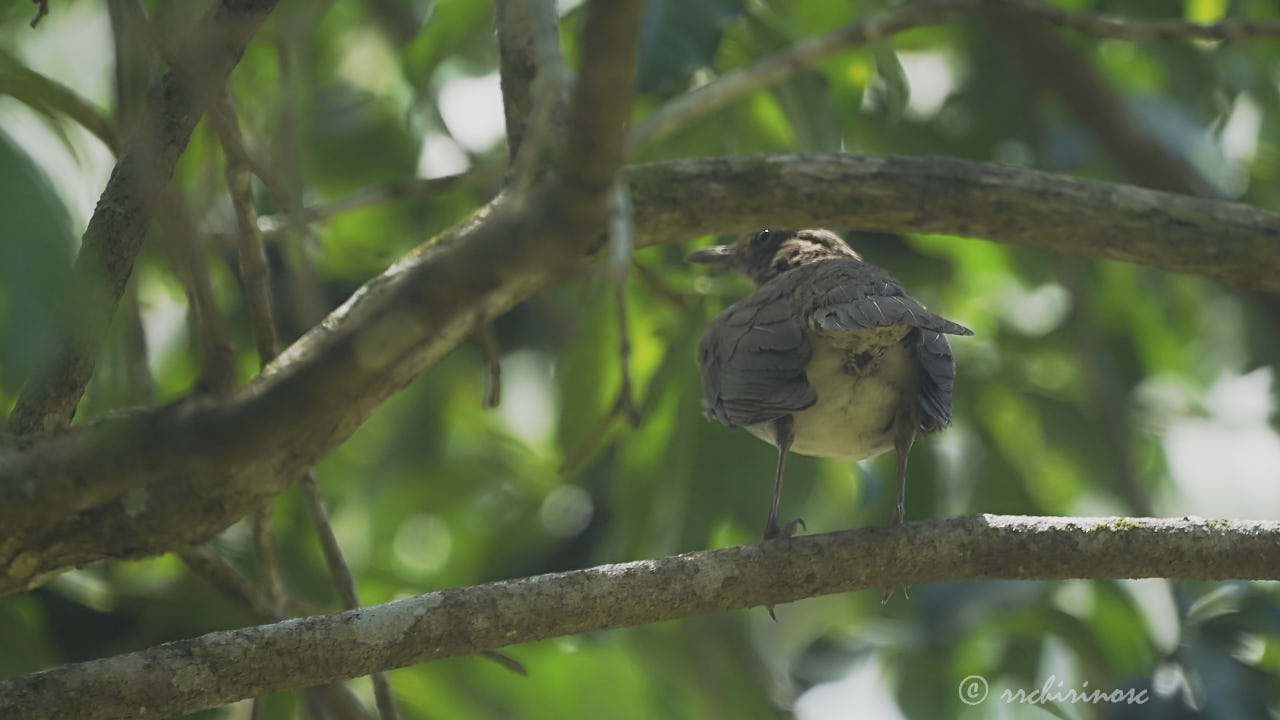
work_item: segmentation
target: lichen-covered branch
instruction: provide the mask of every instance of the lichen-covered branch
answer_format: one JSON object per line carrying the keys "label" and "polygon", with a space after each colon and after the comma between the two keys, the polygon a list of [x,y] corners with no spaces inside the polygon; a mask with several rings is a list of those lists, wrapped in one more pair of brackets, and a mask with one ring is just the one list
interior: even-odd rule
{"label": "lichen-covered branch", "polygon": [[766,542],[439,591],[363,609],[205,635],[115,657],[71,665],[0,682],[0,716],[17,720],[71,717],[96,720],[184,714],[249,697],[548,638],[658,622],[868,588],[942,581],[1145,578],[1280,580],[1280,522],[1133,518],[1047,518],[983,515],[890,527],[875,527]]}

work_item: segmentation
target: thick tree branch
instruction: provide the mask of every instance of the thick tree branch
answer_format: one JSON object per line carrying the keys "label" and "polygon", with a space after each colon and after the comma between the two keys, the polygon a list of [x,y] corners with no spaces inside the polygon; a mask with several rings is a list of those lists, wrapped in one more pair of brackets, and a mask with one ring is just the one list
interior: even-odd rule
{"label": "thick tree branch", "polygon": [[1203,275],[1234,287],[1280,291],[1280,216],[1244,204],[1195,198],[1123,185],[1074,179],[1037,171],[933,157],[779,154],[691,160],[637,166],[630,169],[638,246],[674,241],[702,234],[739,232],[764,227],[824,226],[905,233],[933,233],[969,237],[1063,253],[1131,262],[1168,271]]}
{"label": "thick tree branch", "polygon": [[[357,428],[380,404],[472,333],[476,317],[497,317],[548,283],[560,268],[572,267],[591,238],[569,225],[537,224],[500,202],[401,259],[283,353],[260,378],[226,399],[195,398],[164,408],[85,425],[24,452],[0,451],[0,596],[32,587],[51,573],[99,559],[141,557],[206,540],[276,493]],[[693,160],[640,166],[629,171],[637,247],[762,227],[808,225],[961,235],[1055,251],[1136,262],[1166,270],[1199,273],[1239,286],[1280,290],[1280,216],[1246,206],[950,159],[871,157],[847,155],[775,155]],[[543,208],[544,195],[525,206]]]}
{"label": "thick tree branch", "polygon": [[984,515],[890,527],[869,527],[445,590],[368,608],[207,635],[120,656],[61,667],[0,682],[0,715],[15,720],[74,717],[88,720],[183,714],[253,696],[363,675],[376,671],[560,636],[638,625],[868,588],[942,581],[1146,578],[1280,580],[1280,522],[1133,518],[1045,518]]}
{"label": "thick tree branch", "polygon": [[[203,110],[198,92],[171,70],[150,91],[148,100],[89,222],[74,269],[76,295],[72,298],[74,319],[62,331],[57,350],[24,385],[8,422],[13,434],[21,436],[51,432],[69,423],[94,369],[98,351],[130,275],[151,218],[156,194],[166,184]],[[199,68],[203,79],[220,87],[239,60],[246,46],[277,0],[221,0],[202,20],[181,55],[184,67]]]}

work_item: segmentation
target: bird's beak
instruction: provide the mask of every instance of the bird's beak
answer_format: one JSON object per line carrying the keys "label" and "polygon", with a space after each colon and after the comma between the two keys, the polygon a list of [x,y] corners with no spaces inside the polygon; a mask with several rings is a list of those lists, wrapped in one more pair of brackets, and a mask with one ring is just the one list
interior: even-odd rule
{"label": "bird's beak", "polygon": [[733,246],[721,245],[698,249],[688,254],[685,259],[688,262],[709,265],[715,267],[729,267],[735,259]]}

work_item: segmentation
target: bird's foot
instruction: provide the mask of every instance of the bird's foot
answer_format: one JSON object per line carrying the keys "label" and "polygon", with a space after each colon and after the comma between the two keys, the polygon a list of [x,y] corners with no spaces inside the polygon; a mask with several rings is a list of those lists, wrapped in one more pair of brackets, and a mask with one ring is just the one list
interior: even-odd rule
{"label": "bird's foot", "polygon": [[797,527],[807,530],[807,526],[801,518],[795,518],[782,527],[777,526],[776,519],[771,519],[767,524],[763,534],[762,540],[767,541],[778,537],[789,538],[793,536],[796,532]]}
{"label": "bird's foot", "polygon": [[[767,541],[778,537],[789,538],[794,535],[798,527],[807,530],[807,527],[801,518],[796,518],[787,523],[785,526],[779,527],[775,519],[771,517],[763,534],[763,541]],[[766,607],[771,619],[775,622],[777,622],[774,606],[770,605]]]}
{"label": "bird's foot", "polygon": [[[895,592],[893,585],[885,588],[882,595],[881,604],[884,605],[892,598]],[[902,586],[904,599],[910,600],[909,592],[910,586]]]}

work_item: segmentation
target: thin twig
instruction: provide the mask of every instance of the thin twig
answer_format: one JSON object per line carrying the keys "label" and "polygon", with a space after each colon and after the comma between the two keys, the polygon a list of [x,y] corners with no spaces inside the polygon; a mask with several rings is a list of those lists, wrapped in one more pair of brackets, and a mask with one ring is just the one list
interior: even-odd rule
{"label": "thin twig", "polygon": [[125,303],[125,349],[132,404],[150,405],[154,398],[154,379],[151,373],[148,361],[148,346],[146,334],[142,319],[142,310],[138,295],[136,279],[126,288]]}
{"label": "thin twig", "polygon": [[650,267],[638,261],[633,261],[632,266],[644,285],[657,297],[679,310],[687,310],[689,305],[684,294],[672,287]]}
{"label": "thin twig", "polygon": [[618,349],[620,380],[618,407],[624,413],[632,427],[637,427],[640,422],[639,411],[634,401],[632,386],[630,333],[626,299],[626,284],[629,270],[633,262],[634,232],[629,187],[621,180],[615,183],[609,223],[609,232],[611,252],[610,269],[614,295],[619,345]]}
{"label": "thin twig", "polygon": [[615,306],[615,320],[618,333],[619,389],[607,413],[575,448],[559,470],[566,475],[574,475],[599,446],[617,418],[625,416],[632,427],[638,427],[641,418],[639,409],[634,400],[631,380],[629,326],[626,298],[626,280],[633,258],[633,230],[630,194],[624,183],[620,182],[615,185],[610,209],[609,226],[610,250],[609,271],[611,288]]}
{"label": "thin twig", "polygon": [[289,594],[286,587],[272,529],[271,519],[273,503],[269,501],[259,506],[250,514],[249,521],[258,567],[259,576],[267,594],[275,605],[284,607],[288,602]]}
{"label": "thin twig", "polygon": [[251,162],[247,153],[230,93],[224,88],[213,101],[210,111],[210,120],[220,138],[226,162],[226,180],[236,213],[239,239],[239,264],[260,364],[264,368],[276,355],[278,342],[272,308],[269,269],[253,203],[250,175]]}
{"label": "thin twig", "polygon": [[283,620],[285,616],[280,606],[276,604],[270,596],[261,590],[222,555],[207,544],[181,549],[178,554],[193,574],[203,579],[218,591],[242,615],[252,622],[262,623]]}
{"label": "thin twig", "polygon": [[172,184],[164,190],[164,200],[159,206],[157,215],[161,239],[175,271],[186,292],[189,310],[201,352],[202,368],[196,391],[221,396],[228,394],[234,386],[236,378],[235,350],[224,320],[219,311],[204,251],[198,244],[198,235],[182,197]]}
{"label": "thin twig", "polygon": [[329,520],[328,512],[320,495],[312,471],[307,471],[298,482],[299,487],[302,492],[310,518],[316,530],[322,551],[329,569],[333,586],[345,609],[352,609],[360,606],[355,580],[344,557]]}
{"label": "thin twig", "polygon": [[435,178],[419,178],[395,181],[384,185],[362,189],[342,198],[301,208],[293,218],[288,212],[277,215],[266,215],[258,219],[260,231],[264,239],[274,239],[299,221],[310,223],[319,222],[352,211],[405,199],[428,197],[458,186],[481,186],[495,182],[502,177],[502,169],[495,167],[483,167],[452,175]]}
{"label": "thin twig", "polygon": [[48,0],[32,0],[33,4],[37,5],[37,15],[30,21],[29,26],[34,29],[38,25],[42,18],[48,14]]}
{"label": "thin twig", "polygon": [[[299,481],[298,485],[303,495],[310,519],[319,539],[333,585],[345,609],[349,610],[359,608],[360,604],[356,582],[330,523],[328,512],[316,484],[313,471],[308,470]],[[378,709],[382,720],[396,720],[399,716],[394,703],[392,692],[386,677],[382,672],[374,672],[371,677]]]}
{"label": "thin twig", "polygon": [[485,370],[485,391],[482,404],[485,409],[493,409],[499,407],[501,400],[501,377],[500,346],[491,321],[482,321],[475,331],[474,336],[480,347]]}
{"label": "thin twig", "polygon": [[617,393],[609,409],[601,419],[594,425],[592,429],[575,447],[558,469],[561,474],[566,477],[573,477],[581,470],[585,463],[603,443],[604,439],[612,428],[616,420],[626,413],[623,393]]}

